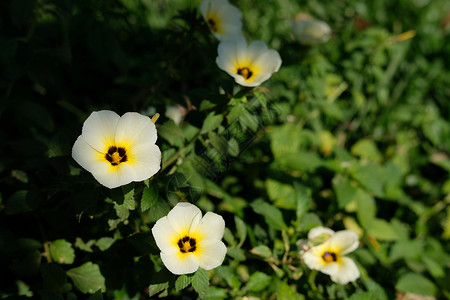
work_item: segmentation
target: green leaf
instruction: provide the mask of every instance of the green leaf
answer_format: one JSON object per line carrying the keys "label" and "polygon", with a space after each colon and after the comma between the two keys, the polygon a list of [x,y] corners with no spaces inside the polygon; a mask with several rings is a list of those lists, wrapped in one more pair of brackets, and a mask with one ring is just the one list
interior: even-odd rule
{"label": "green leaf", "polygon": [[281,208],[288,209],[296,209],[296,201],[294,189],[291,185],[287,184],[281,183],[270,178],[266,180],[266,187],[269,198],[274,202],[276,206]]}
{"label": "green leaf", "polygon": [[115,241],[117,241],[113,238],[109,237],[103,237],[96,241],[95,244],[101,251],[105,251],[110,248]]}
{"label": "green leaf", "polygon": [[357,187],[354,197],[356,201],[357,207],[357,216],[360,224],[366,229],[368,229],[374,225],[370,224],[375,217],[377,212],[376,207],[375,201],[372,196],[363,190]]}
{"label": "green leaf", "polygon": [[199,295],[200,298],[204,298],[207,292],[209,285],[209,279],[208,275],[206,271],[200,268],[195,272],[195,273],[192,279],[192,285],[194,289]]}
{"label": "green leaf", "polygon": [[160,136],[167,141],[170,145],[175,146],[182,147],[184,143],[184,133],[180,127],[175,124],[171,119],[163,124],[158,128],[158,136]]}
{"label": "green leaf", "polygon": [[304,214],[308,212],[310,205],[311,201],[312,201],[310,193],[305,186],[297,182],[294,182],[294,187],[296,202],[296,214],[297,220],[300,220]]}
{"label": "green leaf", "polygon": [[351,148],[351,153],[362,158],[364,158],[370,161],[377,162],[381,162],[382,158],[382,156],[373,140],[366,139],[362,139],[355,143]]}
{"label": "green leaf", "polygon": [[163,282],[165,283],[150,284],[149,289],[149,297],[151,297],[169,288],[169,282]]}
{"label": "green leaf", "polygon": [[343,208],[349,203],[355,199],[357,191],[357,188],[353,185],[351,183],[347,178],[339,174],[335,177],[334,177],[332,182],[339,208]]}
{"label": "green leaf", "polygon": [[214,130],[218,127],[219,127],[221,123],[223,120],[223,116],[221,115],[215,115],[214,111],[213,113],[212,111],[205,119],[200,133],[203,134],[207,133]]}
{"label": "green leaf", "polygon": [[188,275],[182,274],[184,275],[179,276],[175,282],[175,287],[176,291],[180,291],[187,287],[192,281],[193,279],[193,275]]}
{"label": "green leaf", "polygon": [[367,225],[367,234],[372,236],[380,240],[390,241],[397,240],[398,236],[395,231],[392,227],[390,223],[383,219],[372,219]]}
{"label": "green leaf", "polygon": [[433,282],[427,278],[419,274],[415,273],[407,273],[402,275],[395,286],[396,290],[409,293],[413,293],[421,295],[426,295],[435,296],[437,289]]}
{"label": "green leaf", "polygon": [[390,252],[390,258],[393,262],[394,261],[402,259],[406,260],[409,259],[414,259],[419,257],[423,251],[424,246],[424,242],[421,240],[403,240],[405,241],[400,240],[394,244],[393,245]]}
{"label": "green leaf", "polygon": [[272,251],[268,246],[264,245],[259,245],[250,250],[250,251],[252,254],[260,256],[264,258],[268,258],[272,256]]}
{"label": "green leaf", "polygon": [[71,243],[70,243],[63,239],[59,239],[51,243],[49,247],[50,257],[51,255],[52,260],[60,264],[72,264],[74,261],[75,257],[75,253],[73,248],[72,247]]}
{"label": "green leaf", "polygon": [[229,299],[229,297],[227,291],[227,290],[220,288],[212,286],[210,286],[207,291],[206,295],[205,295],[204,299],[209,300],[216,300]]}
{"label": "green leaf", "polygon": [[251,206],[254,211],[264,217],[267,224],[275,229],[280,230],[285,229],[288,227],[287,226],[283,219],[283,216],[280,210],[274,206],[273,206],[261,199],[257,199],[251,203]]}
{"label": "green leaf", "polygon": [[99,290],[103,292],[106,290],[105,283],[105,279],[101,273],[98,265],[91,262],[87,262],[79,267],[73,268],[67,271],[67,275],[72,279],[76,288],[83,293],[88,293],[92,294]]}
{"label": "green leaf", "polygon": [[352,172],[352,176],[363,185],[370,191],[376,195],[374,196],[380,197],[384,197],[384,192],[386,183],[390,180],[390,178],[387,173],[385,169],[381,165],[373,164],[369,164],[365,165],[359,166]]}
{"label": "green leaf", "polygon": [[141,200],[141,211],[143,212],[147,211],[150,207],[154,205],[158,199],[158,193],[157,189],[154,185],[150,185],[149,187],[144,188]]}
{"label": "green leaf", "polygon": [[380,293],[377,291],[370,291],[366,292],[358,292],[351,295],[352,296],[347,299],[349,300],[379,300],[380,298]]}
{"label": "green leaf", "polygon": [[281,165],[292,170],[295,170],[303,172],[311,172],[321,166],[323,162],[320,158],[317,153],[305,151],[300,151],[294,154],[287,154],[283,156],[278,159]]}
{"label": "green leaf", "polygon": [[295,285],[291,286],[290,286],[285,282],[281,281],[278,286],[277,293],[278,299],[293,300],[301,300],[305,299],[303,295],[299,294],[296,290]]}
{"label": "green leaf", "polygon": [[233,258],[238,261],[245,261],[246,259],[245,253],[243,249],[239,248],[229,248],[227,251],[227,255]]}
{"label": "green leaf", "polygon": [[242,245],[244,242],[247,236],[247,230],[245,222],[242,219],[235,215],[234,218],[236,226],[237,234],[239,238],[239,245]]}
{"label": "green leaf", "polygon": [[264,290],[270,283],[272,279],[272,277],[262,272],[257,271],[251,275],[249,280],[246,285],[246,288],[250,291],[256,292]]}

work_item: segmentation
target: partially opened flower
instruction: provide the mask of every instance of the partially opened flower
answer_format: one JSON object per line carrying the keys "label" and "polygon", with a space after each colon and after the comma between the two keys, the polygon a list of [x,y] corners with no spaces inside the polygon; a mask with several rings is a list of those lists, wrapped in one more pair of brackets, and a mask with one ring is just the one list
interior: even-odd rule
{"label": "partially opened flower", "polygon": [[323,242],[318,245],[311,248],[303,253],[303,260],[310,269],[318,270],[330,276],[333,281],[340,284],[345,284],[360,277],[360,273],[354,261],[344,255],[353,251],[359,246],[359,240],[357,234],[350,230],[346,230],[335,232],[330,229],[322,227],[317,227],[310,231],[308,235],[309,239],[314,241],[322,240]]}
{"label": "partially opened flower", "polygon": [[331,35],[331,29],[328,24],[323,21],[315,19],[308,15],[303,13],[301,13],[296,16],[292,26],[293,34],[296,40],[301,44],[310,46],[318,44],[323,43],[329,40]]}
{"label": "partially opened flower", "polygon": [[99,183],[109,188],[113,188],[127,184],[133,181],[141,181],[149,178],[159,171],[161,160],[161,153],[159,148],[155,143],[157,139],[157,134],[155,126],[150,118],[135,112],[128,112],[121,117],[113,111],[103,110],[92,113],[83,124],[82,133],[77,139],[72,149],[72,156],[83,168],[92,173]]}
{"label": "partially opened flower", "polygon": [[260,41],[254,41],[248,45],[245,38],[241,37],[233,40],[222,41],[218,47],[218,56],[216,60],[218,67],[226,72],[235,79],[236,82],[241,85],[251,87],[257,86],[271,77],[272,73],[277,72],[281,65],[282,61],[280,56],[277,51],[268,48],[264,42]]}
{"label": "partially opened flower", "polygon": [[189,203],[182,202],[177,204],[166,216],[158,220],[152,228],[152,232],[157,245],[161,251],[160,255],[164,264],[170,272],[178,275],[192,273],[196,271],[199,267],[203,269],[208,270],[215,268],[222,264],[227,251],[227,248],[221,240],[223,236],[225,228],[225,222],[221,216],[211,212],[206,213],[202,219],[202,214],[199,208]]}
{"label": "partially opened flower", "polygon": [[200,8],[203,17],[211,30],[217,39],[222,40],[228,39],[232,39],[242,35],[242,14],[238,8],[228,2],[228,0],[204,0],[201,4]]}

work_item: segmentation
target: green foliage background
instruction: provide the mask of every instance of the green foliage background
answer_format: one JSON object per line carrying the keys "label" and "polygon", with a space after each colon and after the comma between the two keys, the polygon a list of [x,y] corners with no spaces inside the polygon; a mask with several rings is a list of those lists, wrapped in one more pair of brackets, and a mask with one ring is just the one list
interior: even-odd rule
{"label": "green foliage background", "polygon": [[[218,42],[211,34],[199,14],[200,1],[178,0],[81,0],[76,1],[10,0],[0,2],[0,84],[2,103],[0,110],[0,298],[34,297],[45,299],[142,299],[152,295],[184,298],[225,299],[251,296],[268,299],[403,299],[410,293],[450,299],[450,102],[450,3],[445,0],[344,0],[332,1],[250,0],[232,1],[243,13],[244,31],[248,40],[260,39],[279,52],[284,62],[279,72],[257,89],[241,88],[215,64]],[[162,170],[149,180],[110,190],[100,185],[71,158],[71,148],[90,112],[107,108],[121,114],[132,110],[151,115],[159,111],[157,143],[162,151]],[[223,265],[209,272],[201,270],[192,275],[174,276],[164,268],[150,230],[156,220],[165,215],[180,200],[190,201],[205,211],[213,211],[223,216],[227,226],[224,240],[229,250]],[[328,276],[308,269],[301,261],[296,241],[306,238],[308,230],[320,224],[336,230],[350,228],[360,235],[361,247],[351,254],[361,272],[361,279],[345,286],[334,284]],[[333,30],[332,39],[321,45],[303,48],[291,36],[291,22],[297,12],[306,12],[327,22]],[[168,104],[194,107],[179,127],[163,115]]]}

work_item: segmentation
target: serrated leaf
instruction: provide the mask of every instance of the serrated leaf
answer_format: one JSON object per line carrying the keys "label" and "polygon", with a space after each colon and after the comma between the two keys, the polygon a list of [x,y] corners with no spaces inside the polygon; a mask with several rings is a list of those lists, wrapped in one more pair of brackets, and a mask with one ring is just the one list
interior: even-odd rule
{"label": "serrated leaf", "polygon": [[370,236],[371,235],[377,239],[382,240],[390,241],[399,239],[398,238],[398,236],[395,231],[392,227],[390,223],[383,219],[373,219],[368,223],[367,228],[367,232]]}
{"label": "serrated leaf", "polygon": [[251,275],[249,280],[246,285],[246,288],[251,291],[256,292],[264,290],[270,283],[272,278],[268,275],[262,272],[257,271]]}
{"label": "serrated leaf", "polygon": [[296,212],[297,220],[300,220],[304,214],[308,212],[310,206],[311,200],[312,202],[311,196],[307,188],[303,185],[298,183],[299,182],[294,182],[294,189],[296,202]]}
{"label": "serrated leaf", "polygon": [[303,295],[299,294],[296,290],[295,287],[290,286],[285,282],[282,281],[278,286],[277,293],[279,299],[292,300],[301,300],[305,299]]}
{"label": "serrated leaf", "polygon": [[237,234],[239,238],[239,245],[242,245],[244,242],[247,236],[247,230],[245,222],[242,219],[235,215],[234,219],[235,221],[236,226]]}
{"label": "serrated leaf", "polygon": [[71,243],[70,243],[63,239],[59,239],[51,243],[49,247],[50,257],[51,255],[52,260],[60,264],[72,264],[74,261],[75,257],[75,253],[73,248],[72,247]]}
{"label": "serrated leaf", "polygon": [[193,277],[193,275],[184,275],[186,274],[179,276],[175,282],[175,287],[176,291],[180,291],[187,287],[192,281]]}
{"label": "serrated leaf", "polygon": [[149,287],[149,297],[151,297],[169,288],[169,282],[163,282],[165,283],[151,284]]}
{"label": "serrated leaf", "polygon": [[96,241],[95,244],[101,251],[104,251],[108,249],[113,245],[116,240],[114,238],[108,237],[103,237]]}
{"label": "serrated leaf", "polygon": [[261,199],[257,199],[251,203],[251,206],[255,212],[263,216],[268,225],[278,230],[286,229],[288,227],[287,226],[283,219],[283,216],[280,210],[274,206],[273,206],[266,202]]}
{"label": "serrated leaf", "polygon": [[67,271],[67,275],[72,279],[76,288],[83,293],[88,293],[92,294],[99,290],[104,291],[106,290],[105,283],[105,279],[101,273],[98,265],[91,262],[87,262],[79,267],[73,268]]}
{"label": "serrated leaf", "polygon": [[203,134],[207,133],[216,129],[221,123],[223,119],[223,116],[221,115],[215,115],[214,111],[213,113],[212,111],[205,119],[200,133]]}
{"label": "serrated leaf", "polygon": [[154,185],[150,185],[149,187],[144,188],[141,200],[141,211],[143,212],[147,211],[150,207],[154,205],[158,199],[158,192],[155,186]]}
{"label": "serrated leaf", "polygon": [[250,251],[252,254],[260,256],[264,258],[268,258],[272,256],[272,251],[268,246],[264,245],[259,245],[250,250]]}
{"label": "serrated leaf", "polygon": [[207,272],[204,270],[199,268],[195,273],[192,279],[192,285],[194,289],[199,295],[200,298],[204,298],[207,292],[209,285],[209,278]]}
{"label": "serrated leaf", "polygon": [[75,242],[74,246],[84,251],[93,253],[92,246],[94,245],[95,241],[96,240],[89,240],[89,241],[85,243],[81,238],[77,237],[75,241]]}
{"label": "serrated leaf", "polygon": [[413,293],[421,295],[427,295],[434,296],[436,293],[436,287],[432,281],[425,277],[419,274],[413,273],[407,273],[402,275],[395,286],[395,288],[399,291],[410,293]]}
{"label": "serrated leaf", "polygon": [[351,153],[362,158],[364,158],[370,161],[376,162],[380,162],[382,160],[382,156],[373,140],[366,139],[362,139],[355,143],[351,148]]}

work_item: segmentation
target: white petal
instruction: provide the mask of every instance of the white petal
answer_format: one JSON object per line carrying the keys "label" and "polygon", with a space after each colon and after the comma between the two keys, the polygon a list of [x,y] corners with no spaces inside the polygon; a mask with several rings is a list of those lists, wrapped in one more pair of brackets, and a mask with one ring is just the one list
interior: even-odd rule
{"label": "white petal", "polygon": [[350,230],[343,230],[337,232],[333,235],[325,242],[333,251],[338,253],[339,255],[343,255],[351,252],[358,248],[359,244],[359,239],[356,233]]}
{"label": "white petal", "polygon": [[237,66],[239,66],[239,59],[240,55],[237,53],[245,52],[247,45],[244,37],[240,37],[234,40],[229,40],[223,41],[219,44],[218,49],[218,56],[216,62],[219,68],[230,73],[234,73]]}
{"label": "white petal", "polygon": [[83,168],[92,173],[106,173],[111,165],[104,157],[105,154],[101,153],[97,151],[88,144],[86,142],[83,137],[84,136],[79,136],[75,142],[72,149],[72,156]]}
{"label": "white petal", "polygon": [[243,76],[235,74],[233,74],[233,78],[234,77],[236,82],[241,85],[244,86],[253,87],[258,86],[263,82],[270,78],[271,77],[271,73],[264,73],[260,74],[257,74],[251,78],[253,80],[247,81],[245,80]]}
{"label": "white petal", "polygon": [[308,239],[312,240],[313,239],[322,235],[322,234],[326,234],[330,236],[331,236],[335,233],[332,229],[320,226],[319,226],[310,230],[308,234]]}
{"label": "white petal", "polygon": [[257,58],[269,50],[266,44],[262,41],[257,40],[251,42],[247,49],[249,61],[252,62]]}
{"label": "white petal", "polygon": [[201,236],[202,242],[205,240],[221,240],[224,234],[225,226],[225,222],[222,216],[212,212],[207,212],[196,229],[195,234]]}
{"label": "white petal", "polygon": [[143,144],[139,143],[127,151],[128,162],[134,169],[136,176],[135,181],[140,181],[145,180],[151,177],[160,170],[161,160],[161,152],[158,146],[154,144],[150,143]]}
{"label": "white petal", "polygon": [[338,270],[332,274],[330,274],[332,280],[337,283],[341,284],[345,284],[351,281],[353,281],[359,278],[360,277],[360,273],[356,265],[352,259],[346,257],[342,257],[341,261],[338,265]]}
{"label": "white petal", "polygon": [[115,134],[115,140],[116,146],[128,145],[128,148],[140,144],[150,143],[154,144],[157,139],[157,135],[156,128],[154,124],[149,117],[140,114],[135,112],[128,112],[122,116],[118,122]]}
{"label": "white petal", "polygon": [[202,214],[199,208],[192,204],[185,202],[180,202],[168,213],[167,218],[171,226],[179,235],[188,236],[190,233],[195,231],[202,218]]}
{"label": "white petal", "polygon": [[210,4],[210,0],[203,0],[200,6],[200,10],[203,17],[204,18],[206,19],[206,16],[208,12]]}
{"label": "white petal", "polygon": [[179,239],[178,233],[171,227],[167,217],[161,217],[155,224],[152,229],[152,233],[155,239],[156,243],[158,247],[162,253],[170,254],[174,254],[180,252],[180,250],[176,243]]}
{"label": "white petal", "polygon": [[114,188],[133,182],[131,181],[136,181],[136,174],[133,167],[128,164],[129,163],[124,162],[116,166],[110,166],[105,173],[94,173],[93,171],[93,176],[103,185],[111,189]]}
{"label": "white petal", "polygon": [[219,266],[222,264],[224,259],[227,252],[227,249],[223,242],[215,240],[209,240],[205,241],[201,241],[198,248],[194,253],[201,268],[206,270],[210,270]]}
{"label": "white petal", "polygon": [[253,65],[262,73],[273,73],[278,71],[281,65],[282,61],[280,56],[278,52],[274,50],[268,50],[263,53],[257,56],[253,62]]}
{"label": "white petal", "polygon": [[191,253],[185,253],[187,254],[179,253],[161,253],[160,255],[163,262],[167,269],[174,274],[179,275],[193,273],[198,269],[199,265],[196,257]]}
{"label": "white petal", "polygon": [[115,112],[107,110],[101,110],[103,111],[94,112],[87,118],[83,125],[82,131],[82,135],[84,139],[89,145],[95,149],[100,152],[107,153],[107,147],[114,144],[114,138],[117,124],[120,118]]}
{"label": "white petal", "polygon": [[303,260],[306,265],[311,269],[317,270],[321,269],[324,265],[323,259],[320,256],[316,255],[316,253],[310,249],[310,250],[304,253],[303,256]]}

